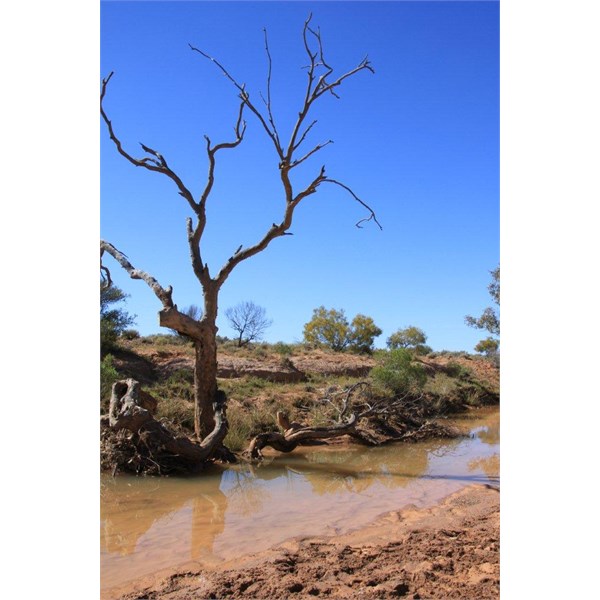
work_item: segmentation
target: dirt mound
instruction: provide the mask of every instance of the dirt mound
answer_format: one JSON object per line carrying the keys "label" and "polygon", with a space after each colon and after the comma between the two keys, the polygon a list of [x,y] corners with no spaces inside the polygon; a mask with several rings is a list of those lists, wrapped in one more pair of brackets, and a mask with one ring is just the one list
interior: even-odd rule
{"label": "dirt mound", "polygon": [[295,367],[301,371],[307,373],[316,373],[328,376],[339,376],[343,375],[353,377],[365,377],[376,363],[372,358],[365,356],[359,356],[350,354],[338,353],[329,353],[316,350],[308,354],[302,355],[291,359]]}
{"label": "dirt mound", "polygon": [[110,351],[114,358],[114,364],[118,371],[126,377],[135,379],[146,386],[156,381],[159,375],[153,362],[147,357],[126,349],[119,348]]}
{"label": "dirt mound", "polygon": [[[338,376],[365,377],[376,363],[372,358],[340,353],[331,353],[319,350],[315,350],[305,354],[283,358],[275,353],[254,358],[248,350],[250,356],[240,356],[236,353],[218,352],[218,377],[225,378],[256,377],[274,382],[289,383],[306,381],[309,374],[317,374],[325,376]],[[115,352],[116,365],[121,371],[143,383],[149,383],[158,379],[166,379],[174,373],[183,369],[192,370],[194,363],[194,354],[190,345],[174,344],[157,347],[153,345],[136,343],[132,345],[131,350],[120,350]]]}

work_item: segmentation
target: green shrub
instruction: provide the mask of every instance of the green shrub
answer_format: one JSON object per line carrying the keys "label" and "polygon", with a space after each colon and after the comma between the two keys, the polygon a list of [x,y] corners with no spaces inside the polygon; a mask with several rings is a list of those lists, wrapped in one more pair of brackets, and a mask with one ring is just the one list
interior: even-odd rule
{"label": "green shrub", "polygon": [[138,339],[140,338],[140,334],[137,330],[133,329],[126,329],[121,333],[121,337],[122,337],[127,340],[131,340]]}
{"label": "green shrub", "polygon": [[293,347],[288,344],[281,342],[277,342],[272,347],[273,351],[279,354],[283,357],[288,357],[293,355]]}
{"label": "green shrub", "polygon": [[111,354],[107,354],[101,361],[100,366],[100,394],[101,406],[106,412],[111,397],[112,385],[121,378],[114,365],[114,359]]}
{"label": "green shrub", "polygon": [[429,392],[435,396],[444,397],[448,397],[455,394],[458,387],[457,381],[452,377],[444,373],[436,373],[433,378],[429,378],[425,386],[425,391]]}
{"label": "green shrub", "polygon": [[465,367],[459,363],[454,361],[449,361],[444,368],[444,370],[450,377],[457,378],[462,380],[466,380],[470,378],[472,373],[471,370]]}
{"label": "green shrub", "polygon": [[128,296],[119,288],[113,285],[106,287],[101,286],[100,291],[100,319],[101,351],[103,354],[115,348],[118,336],[130,325],[134,323],[135,317],[129,314],[121,308],[114,307],[123,302]]}
{"label": "green shrub", "polygon": [[417,345],[414,349],[415,354],[422,356],[432,354],[433,351],[431,347],[425,344],[421,344],[423,345]]}
{"label": "green shrub", "polygon": [[399,348],[389,351],[383,360],[381,364],[375,367],[371,370],[371,376],[375,383],[385,389],[390,391],[395,394],[402,394],[411,392],[415,392],[422,389],[427,379],[427,376],[422,366],[413,362],[413,356],[411,352],[406,349]]}

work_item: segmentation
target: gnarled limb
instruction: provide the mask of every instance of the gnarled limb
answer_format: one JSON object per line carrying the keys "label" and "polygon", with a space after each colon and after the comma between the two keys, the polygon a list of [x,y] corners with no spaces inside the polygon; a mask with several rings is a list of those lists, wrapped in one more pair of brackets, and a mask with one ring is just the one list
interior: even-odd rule
{"label": "gnarled limb", "polygon": [[214,407],[215,428],[199,445],[184,436],[177,437],[153,417],[152,397],[142,391],[139,382],[133,379],[117,381],[113,386],[110,404],[108,425],[114,431],[125,429],[137,435],[140,443],[153,450],[153,461],[159,464],[162,458],[167,457],[172,462],[175,458],[190,470],[210,460],[220,453],[222,444],[228,430],[225,397],[223,393],[217,395],[218,399]]}
{"label": "gnarled limb", "polygon": [[348,422],[326,427],[311,427],[293,426],[294,424],[282,434],[278,432],[273,432],[260,434],[252,440],[247,451],[251,459],[259,459],[263,457],[261,451],[264,447],[269,446],[281,452],[287,453],[292,451],[300,445],[305,445],[314,441],[334,438],[353,433],[355,430],[357,419],[357,415],[352,415]]}
{"label": "gnarled limb", "polygon": [[[357,428],[361,420],[371,417],[385,420],[389,418],[402,421],[401,430],[391,427],[389,440],[409,438],[414,432],[407,432],[409,428],[417,431],[430,424],[412,414],[419,399],[408,394],[394,398],[380,397],[372,397],[369,388],[370,384],[366,381],[360,381],[345,389],[337,392],[328,391],[322,401],[332,406],[337,413],[337,422],[330,426],[312,427],[293,422],[282,412],[277,412],[276,421],[283,432],[270,432],[257,435],[251,442],[245,453],[254,461],[262,458],[261,450],[268,446],[280,452],[288,453],[302,445],[310,445],[322,441],[348,435],[363,444],[374,445],[382,443],[367,431],[363,431]],[[362,392],[359,400],[356,399],[358,390]]]}

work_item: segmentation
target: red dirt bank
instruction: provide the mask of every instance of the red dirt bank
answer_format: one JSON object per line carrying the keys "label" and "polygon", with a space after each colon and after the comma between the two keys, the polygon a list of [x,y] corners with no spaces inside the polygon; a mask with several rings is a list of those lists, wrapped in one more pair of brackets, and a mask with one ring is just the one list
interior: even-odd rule
{"label": "red dirt bank", "polygon": [[499,598],[499,490],[488,486],[470,486],[448,497],[439,505],[423,510],[409,508],[388,514],[369,526],[343,536],[296,539],[264,552],[225,564],[213,571],[199,570],[167,574],[142,580],[126,589],[103,594],[104,599],[136,600],[267,599],[312,598],[391,598],[484,600]]}

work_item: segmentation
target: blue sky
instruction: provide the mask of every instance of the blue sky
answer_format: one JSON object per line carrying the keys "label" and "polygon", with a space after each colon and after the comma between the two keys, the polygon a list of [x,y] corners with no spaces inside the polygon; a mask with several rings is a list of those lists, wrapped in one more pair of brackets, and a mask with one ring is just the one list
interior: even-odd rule
{"label": "blue sky", "polygon": [[[433,349],[470,350],[484,334],[463,324],[465,314],[479,314],[491,301],[487,291],[489,273],[499,262],[499,17],[498,2],[105,2],[101,7],[101,76],[114,72],[104,104],[117,133],[130,152],[141,157],[138,141],[158,150],[196,195],[204,187],[207,166],[203,134],[215,142],[230,140],[237,110],[236,91],[214,66],[187,47],[189,42],[219,59],[256,99],[265,90],[266,62],[262,29],[267,28],[273,64],[272,88],[274,113],[284,140],[288,138],[303,96],[306,58],[301,35],[304,20],[311,11],[314,25],[321,28],[326,58],[339,74],[352,68],[368,53],[376,73],[361,72],[340,87],[340,99],[323,97],[313,116],[319,120],[307,141],[306,149],[331,138],[335,141],[295,171],[298,186],[314,177],[324,163],[330,176],[344,182],[375,209],[384,231],[370,224],[359,230],[354,225],[366,213],[343,189],[324,185],[297,208],[291,235],[275,240],[264,252],[239,265],[221,289],[219,334],[231,335],[223,310],[245,299],[265,307],[273,323],[264,338],[268,341],[300,341],[303,327],[315,307],[343,308],[351,319],[357,313],[369,314],[383,330],[378,346],[397,328],[415,324],[424,330]],[[200,288],[190,268],[185,231],[186,205],[168,178],[136,168],[119,156],[105,131],[101,131],[101,235],[128,255],[134,265],[153,274],[164,286],[172,285],[178,307],[201,303]],[[284,200],[277,171],[277,155],[257,121],[249,115],[245,141],[236,149],[218,154],[215,186],[209,207],[203,254],[214,273],[240,244],[254,244],[273,222],[281,220]],[[156,318],[160,303],[143,282],[132,281],[110,257],[107,261],[116,283],[129,294],[126,310],[137,315],[137,328],[143,335],[160,331]]]}

